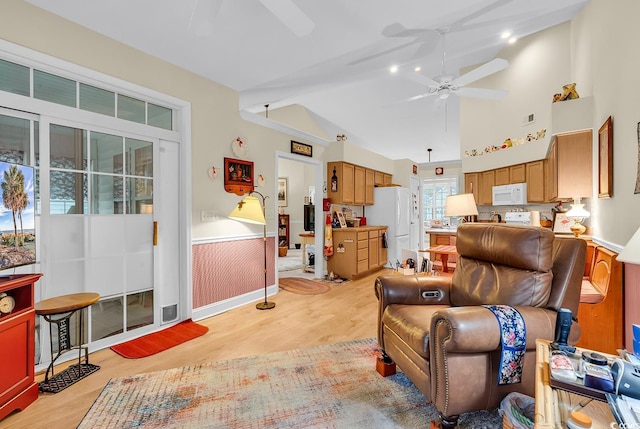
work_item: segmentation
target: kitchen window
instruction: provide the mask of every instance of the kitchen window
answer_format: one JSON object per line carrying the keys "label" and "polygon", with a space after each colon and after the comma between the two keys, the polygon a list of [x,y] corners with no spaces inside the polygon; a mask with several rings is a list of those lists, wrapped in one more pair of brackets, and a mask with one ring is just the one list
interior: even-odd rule
{"label": "kitchen window", "polygon": [[432,220],[440,220],[447,224],[449,219],[444,217],[446,196],[458,194],[458,181],[457,177],[447,177],[445,178],[428,178],[423,180],[423,223],[425,229],[430,229]]}

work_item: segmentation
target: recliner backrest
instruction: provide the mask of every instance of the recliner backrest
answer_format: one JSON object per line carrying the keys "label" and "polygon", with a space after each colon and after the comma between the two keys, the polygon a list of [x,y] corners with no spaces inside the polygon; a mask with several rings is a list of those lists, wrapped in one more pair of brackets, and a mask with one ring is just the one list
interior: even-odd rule
{"label": "recliner backrest", "polygon": [[552,270],[553,266],[554,235],[549,229],[499,224],[486,224],[471,223],[458,226],[456,244],[459,257],[452,281],[451,292],[451,303],[456,306],[491,304],[499,304],[515,306],[524,306],[545,307],[550,297],[553,278]]}

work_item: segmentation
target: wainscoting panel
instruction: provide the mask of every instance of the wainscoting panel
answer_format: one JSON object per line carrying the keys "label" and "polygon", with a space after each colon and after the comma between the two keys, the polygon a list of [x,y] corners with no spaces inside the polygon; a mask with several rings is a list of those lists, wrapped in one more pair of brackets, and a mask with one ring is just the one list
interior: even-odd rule
{"label": "wainscoting panel", "polygon": [[[192,245],[193,269],[193,308],[195,309],[264,288],[264,279],[263,238],[253,238],[197,244]],[[267,286],[275,285],[275,237],[267,237]]]}

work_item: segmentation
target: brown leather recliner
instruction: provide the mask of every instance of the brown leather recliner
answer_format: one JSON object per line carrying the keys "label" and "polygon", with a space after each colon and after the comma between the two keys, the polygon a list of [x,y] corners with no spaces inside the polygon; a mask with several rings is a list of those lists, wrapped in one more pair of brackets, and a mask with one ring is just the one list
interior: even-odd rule
{"label": "brown leather recliner", "polygon": [[[577,315],[586,251],[586,241],[573,238],[556,238],[549,229],[486,223],[471,223],[458,226],[456,244],[459,257],[453,277],[391,275],[378,277],[375,283],[375,293],[379,300],[378,339],[386,361],[394,361],[439,411],[443,427],[454,427],[461,413],[496,408],[507,393],[515,391],[534,397],[535,363],[535,340],[539,338],[553,340],[557,309],[569,308],[573,315]],[[521,383],[498,385],[498,374],[501,354],[500,327],[495,316],[483,304],[500,304],[512,306],[522,315],[526,325],[526,346]],[[569,342],[573,344],[580,338],[580,327],[573,322]]]}

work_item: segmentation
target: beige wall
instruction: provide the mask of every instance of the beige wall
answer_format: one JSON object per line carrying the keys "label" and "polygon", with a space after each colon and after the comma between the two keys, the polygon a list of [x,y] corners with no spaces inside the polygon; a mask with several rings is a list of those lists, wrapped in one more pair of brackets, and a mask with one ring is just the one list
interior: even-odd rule
{"label": "beige wall", "polygon": [[[228,88],[203,78],[51,14],[20,0],[3,0],[0,16],[0,38],[8,41],[82,66],[190,102],[192,115],[192,158],[191,162],[192,190],[192,239],[262,232],[260,228],[227,220],[226,217],[240,197],[224,192],[222,174],[214,181],[209,179],[207,172],[212,165],[222,170],[224,157],[234,157],[230,143],[237,137],[241,137],[249,147],[247,159],[254,162],[256,174],[264,174],[268,184],[259,190],[269,195],[268,209],[275,212],[274,199],[276,182],[274,150],[289,152],[291,136],[256,125],[241,119],[238,110],[238,93]],[[201,222],[201,215],[204,210],[215,215],[217,219],[212,222]],[[268,229],[275,232],[275,219],[272,215]],[[322,151],[314,148],[314,157],[322,156]]]}
{"label": "beige wall", "polygon": [[[634,194],[638,162],[638,146],[637,125],[640,120],[640,79],[636,76],[640,66],[640,58],[633,54],[636,40],[640,40],[640,30],[635,21],[640,12],[640,2],[633,0],[621,0],[614,2],[603,0],[592,0],[572,21],[520,40],[516,44],[504,49],[498,56],[509,60],[510,68],[473,84],[484,87],[509,89],[510,93],[505,100],[494,102],[466,98],[461,100],[461,151],[500,142],[507,137],[516,137],[541,128],[551,129],[551,98],[565,83],[576,82],[580,97],[593,97],[593,117],[590,121],[594,130],[594,172],[598,171],[597,131],[608,116],[612,115],[614,123],[614,172],[613,199],[597,199],[598,186],[594,176],[594,198],[590,203],[594,238],[613,247],[623,247],[640,225],[640,195]],[[513,148],[500,154],[508,156],[505,162],[517,163],[527,160],[518,158],[520,154]],[[536,122],[528,127],[522,127],[522,117],[529,112],[536,113]],[[483,163],[492,169],[490,158],[484,156]],[[464,166],[466,160],[462,157],[463,171],[472,171]]]}

